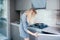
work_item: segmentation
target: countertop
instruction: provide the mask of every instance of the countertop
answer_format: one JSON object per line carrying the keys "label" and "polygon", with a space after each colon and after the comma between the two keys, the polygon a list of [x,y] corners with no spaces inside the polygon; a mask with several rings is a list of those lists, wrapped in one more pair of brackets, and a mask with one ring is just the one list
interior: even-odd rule
{"label": "countertop", "polygon": [[[60,36],[60,34],[59,30],[55,27],[49,27],[42,29],[32,27],[28,27],[28,29],[35,31],[39,33],[41,34],[39,35],[49,35],[49,34],[42,34],[41,31],[46,31],[47,32],[54,33]],[[16,25],[14,26],[19,27],[19,24],[15,23],[11,23],[11,25]],[[50,36],[54,36],[56,35],[51,35],[51,33]]]}

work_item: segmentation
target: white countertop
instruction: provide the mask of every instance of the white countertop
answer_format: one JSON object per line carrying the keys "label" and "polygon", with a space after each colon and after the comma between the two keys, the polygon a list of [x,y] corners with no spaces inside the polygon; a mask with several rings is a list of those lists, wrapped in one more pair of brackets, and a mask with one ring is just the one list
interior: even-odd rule
{"label": "white countertop", "polygon": [[19,24],[15,23],[11,23],[9,24],[14,25],[18,27],[19,27]]}
{"label": "white countertop", "polygon": [[[29,27],[29,29],[33,30],[39,33],[39,35],[51,36],[60,36],[60,31],[59,33],[57,29],[53,27],[49,27],[41,30],[42,29],[37,28]],[[42,34],[41,31],[49,32],[52,33],[56,33],[54,35],[50,34]]]}

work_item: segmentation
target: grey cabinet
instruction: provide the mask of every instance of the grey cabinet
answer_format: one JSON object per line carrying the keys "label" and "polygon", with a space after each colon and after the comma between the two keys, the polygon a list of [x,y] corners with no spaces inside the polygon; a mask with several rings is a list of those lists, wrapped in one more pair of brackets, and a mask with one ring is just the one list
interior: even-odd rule
{"label": "grey cabinet", "polygon": [[16,10],[24,10],[29,9],[33,7],[34,8],[45,8],[49,10],[55,10],[56,8],[56,10],[59,9],[60,9],[60,0],[36,0],[38,1],[34,0],[16,0]]}
{"label": "grey cabinet", "polygon": [[10,28],[11,26],[11,36],[12,40],[22,40],[24,39],[20,37],[19,25],[20,24],[15,23],[11,23]]}
{"label": "grey cabinet", "polygon": [[16,10],[27,10],[31,8],[38,8],[43,9],[41,8],[46,8],[46,0],[16,0]]}
{"label": "grey cabinet", "polygon": [[16,10],[24,10],[32,8],[31,7],[31,0],[16,0]]}

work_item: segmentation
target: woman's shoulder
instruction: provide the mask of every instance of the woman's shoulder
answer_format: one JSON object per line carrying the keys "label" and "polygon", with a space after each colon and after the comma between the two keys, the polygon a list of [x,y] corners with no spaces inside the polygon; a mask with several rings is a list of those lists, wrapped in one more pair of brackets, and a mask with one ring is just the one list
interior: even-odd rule
{"label": "woman's shoulder", "polygon": [[24,12],[21,16],[22,19],[26,17],[26,13]]}
{"label": "woman's shoulder", "polygon": [[25,11],[22,15],[22,16],[26,16],[29,15],[29,11]]}
{"label": "woman's shoulder", "polygon": [[28,11],[25,11],[25,15],[27,16],[28,15]]}

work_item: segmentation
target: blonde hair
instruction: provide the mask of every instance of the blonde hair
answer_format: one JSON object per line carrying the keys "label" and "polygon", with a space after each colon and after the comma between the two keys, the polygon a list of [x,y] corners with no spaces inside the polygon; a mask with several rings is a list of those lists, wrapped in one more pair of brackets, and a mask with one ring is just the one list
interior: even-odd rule
{"label": "blonde hair", "polygon": [[36,9],[31,8],[30,11],[32,10],[36,15],[38,13],[34,10]]}
{"label": "blonde hair", "polygon": [[36,10],[32,8],[24,12],[27,13],[28,16],[31,11],[32,13],[31,14],[33,15],[38,13],[35,11]]}

